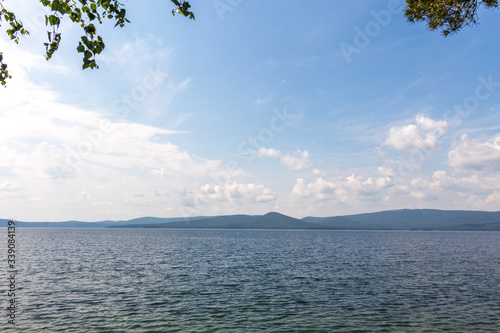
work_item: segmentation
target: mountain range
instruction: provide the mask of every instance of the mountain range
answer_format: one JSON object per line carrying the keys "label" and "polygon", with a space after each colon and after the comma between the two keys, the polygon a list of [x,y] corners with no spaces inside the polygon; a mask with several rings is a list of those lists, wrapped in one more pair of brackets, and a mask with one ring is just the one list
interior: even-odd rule
{"label": "mountain range", "polygon": [[[96,222],[70,221],[60,222],[26,222],[16,221],[16,227],[101,228],[194,228],[237,229],[323,229],[346,230],[438,230],[461,231],[500,231],[500,212],[419,209],[403,209],[360,214],[326,217],[307,217],[298,219],[274,212],[263,215],[228,215],[211,217],[205,216],[182,218],[168,218],[146,217],[123,221],[113,221],[109,220]],[[6,226],[7,219],[0,219],[1,225]]]}

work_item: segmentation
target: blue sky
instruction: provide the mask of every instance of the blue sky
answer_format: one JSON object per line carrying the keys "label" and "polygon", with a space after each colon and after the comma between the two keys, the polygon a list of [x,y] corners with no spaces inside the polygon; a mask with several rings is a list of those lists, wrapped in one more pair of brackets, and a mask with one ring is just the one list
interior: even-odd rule
{"label": "blue sky", "polygon": [[407,208],[497,210],[500,205],[500,129],[499,10],[480,10],[480,26],[466,28],[446,39],[423,24],[410,25],[403,16],[403,1],[323,1],[308,9],[301,1],[192,0],[196,21],[170,15],[172,4],[168,1],[124,2],[131,23],[119,30],[108,23],[98,27],[107,47],[98,59],[100,70],[81,70],[81,59],[75,50],[81,31],[67,22],[61,25],[62,45],[50,62],[44,60],[44,11],[36,1],[4,1],[5,7],[15,9],[32,34],[17,46],[2,32],[0,47],[13,77],[6,89],[0,89],[0,217],[28,221],[39,221],[128,219],[143,216],[167,217],[234,214],[263,214],[273,210],[299,218],[310,215],[328,216]]}

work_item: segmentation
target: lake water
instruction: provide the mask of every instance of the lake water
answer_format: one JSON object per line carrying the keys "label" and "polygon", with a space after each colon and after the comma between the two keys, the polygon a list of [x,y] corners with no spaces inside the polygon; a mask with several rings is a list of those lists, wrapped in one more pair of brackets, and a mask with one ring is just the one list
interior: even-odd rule
{"label": "lake water", "polygon": [[[17,331],[22,332],[500,332],[500,232],[440,232],[302,231],[122,229],[57,229],[17,228]],[[6,313],[6,229],[3,227],[1,271],[2,319],[0,330],[8,328]]]}

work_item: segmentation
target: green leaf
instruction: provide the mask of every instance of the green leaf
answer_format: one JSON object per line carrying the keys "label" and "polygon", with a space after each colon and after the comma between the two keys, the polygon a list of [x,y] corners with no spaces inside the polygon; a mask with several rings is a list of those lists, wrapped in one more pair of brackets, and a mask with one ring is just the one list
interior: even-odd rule
{"label": "green leaf", "polygon": [[[49,60],[58,49],[61,39],[61,35],[58,30],[63,19],[68,17],[71,22],[75,23],[81,27],[84,33],[76,48],[78,53],[83,53],[83,69],[88,68],[99,68],[94,57],[105,49],[105,44],[100,36],[97,35],[97,27],[91,22],[97,20],[101,25],[103,20],[107,19],[114,22],[116,26],[124,27],[125,23],[130,23],[124,5],[117,0],[81,0],[77,1],[65,0],[39,0],[41,4],[50,11],[45,17],[45,24],[50,27],[51,31],[47,31],[47,38],[48,42],[42,44],[46,47],[46,59]],[[4,20],[9,28],[6,31],[7,35],[18,44],[18,34],[25,35],[29,34],[21,22],[17,20],[15,14],[7,10],[3,6],[3,0],[0,0],[0,23]],[[171,0],[176,8],[172,13],[179,13],[191,19],[195,18],[191,11],[189,1],[177,0]],[[5,80],[10,78],[6,64],[2,63],[3,57],[0,51],[0,83],[5,86]]]}
{"label": "green leaf", "polygon": [[54,11],[57,11],[59,7],[59,0],[54,0],[51,5],[51,9]]}
{"label": "green leaf", "polygon": [[50,15],[48,18],[49,23],[53,26],[57,26],[57,28],[60,24],[60,18],[54,15]]}

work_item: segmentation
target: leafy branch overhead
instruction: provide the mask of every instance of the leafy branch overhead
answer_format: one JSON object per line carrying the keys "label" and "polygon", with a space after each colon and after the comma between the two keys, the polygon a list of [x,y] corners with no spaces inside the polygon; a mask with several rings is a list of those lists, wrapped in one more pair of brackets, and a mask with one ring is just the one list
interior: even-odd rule
{"label": "leafy branch overhead", "polygon": [[193,12],[189,11],[190,5],[187,1],[183,1],[171,0],[176,6],[177,8],[172,10],[172,14],[175,15],[175,13],[179,13],[185,16],[185,17],[189,17],[189,18],[194,20],[195,19],[194,14]]}
{"label": "leafy branch overhead", "polygon": [[409,22],[414,23],[421,21],[426,22],[430,30],[440,30],[445,37],[449,35],[457,32],[465,26],[476,25],[478,21],[477,12],[481,6],[488,8],[498,8],[500,0],[406,0],[407,7],[404,14]]}
{"label": "leafy branch overhead", "polygon": [[[83,69],[90,68],[98,68],[95,57],[104,50],[105,44],[102,38],[97,32],[96,23],[102,24],[106,20],[114,21],[114,26],[122,27],[130,22],[126,17],[126,11],[123,4],[115,0],[40,0],[41,4],[50,9],[50,14],[45,16],[46,25],[51,29],[47,32],[49,40],[44,44],[46,48],[46,59],[49,60],[57,50],[61,41],[61,35],[59,27],[63,19],[68,18],[74,23],[79,24],[84,33],[77,45],[77,52],[83,55]],[[500,0],[406,0],[405,16],[409,22],[414,23],[422,21],[427,23],[430,30],[440,30],[445,37],[458,31],[466,26],[478,24],[477,11],[482,6],[489,8],[498,8]],[[0,0],[0,25],[6,24],[8,28],[6,32],[15,43],[19,43],[19,35],[28,35],[29,33],[14,13],[6,9],[3,5],[3,0]],[[188,1],[178,0],[171,0],[175,7],[172,11],[172,15],[180,14],[191,19],[195,18]],[[11,76],[3,59],[3,55],[0,51],[0,84],[5,86],[7,81]]]}
{"label": "leafy branch overhead", "polygon": [[[102,25],[103,21],[109,20],[113,22],[115,27],[124,27],[126,23],[131,23],[126,17],[126,10],[123,4],[116,0],[79,0],[75,1],[65,0],[40,0],[41,4],[50,10],[50,14],[45,15],[45,20],[46,26],[50,28],[47,32],[48,40],[44,44],[46,48],[46,59],[50,60],[59,47],[61,40],[61,34],[59,31],[59,27],[63,19],[69,19],[74,23],[80,25],[83,31],[83,35],[78,43],[77,52],[83,54],[83,61],[82,68],[99,68],[96,62],[96,55],[100,54],[105,48],[105,44],[102,38],[97,32],[97,23]],[[3,5],[3,0],[0,0],[0,25],[5,24],[10,28],[5,31],[9,37],[17,43],[19,42],[19,35],[28,35],[29,33],[24,27],[22,22],[18,19],[14,13],[6,9]],[[190,10],[190,4],[186,1],[170,0],[176,7],[172,10],[172,14],[179,13],[194,20],[194,14]],[[7,69],[7,65],[3,61],[3,55],[0,51],[0,84],[6,86],[6,80],[12,78]]]}

